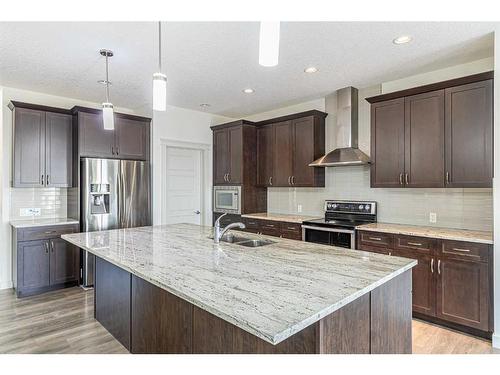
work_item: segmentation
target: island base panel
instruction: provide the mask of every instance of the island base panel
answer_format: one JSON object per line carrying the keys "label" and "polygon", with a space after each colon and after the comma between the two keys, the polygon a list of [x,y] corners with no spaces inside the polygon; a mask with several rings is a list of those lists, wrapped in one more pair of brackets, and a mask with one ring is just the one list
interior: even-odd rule
{"label": "island base panel", "polygon": [[[276,345],[270,343],[160,288],[97,257],[96,268],[96,319],[132,353],[220,353],[253,353],[324,354],[411,353],[411,270],[407,271],[288,338]],[[129,307],[123,306],[129,302]]]}

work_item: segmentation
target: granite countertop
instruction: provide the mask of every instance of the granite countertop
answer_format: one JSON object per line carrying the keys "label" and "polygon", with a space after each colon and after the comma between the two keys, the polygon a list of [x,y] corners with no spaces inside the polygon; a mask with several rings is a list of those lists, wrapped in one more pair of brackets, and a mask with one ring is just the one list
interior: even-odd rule
{"label": "granite countertop", "polygon": [[310,216],[294,214],[285,214],[271,213],[263,212],[265,213],[244,214],[240,216],[247,218],[251,218],[263,220],[278,221],[294,223],[300,223],[300,225],[303,221],[320,218],[318,217]]}
{"label": "granite countertop", "polygon": [[357,230],[381,232],[405,235],[436,238],[451,240],[472,242],[488,244],[493,244],[493,232],[447,228],[422,226],[418,226],[402,224],[380,223],[374,223],[357,226]]}
{"label": "granite countertop", "polygon": [[15,220],[10,222],[11,226],[17,229],[20,228],[36,227],[62,225],[79,224],[79,221],[71,218],[32,218],[34,219],[20,220]]}
{"label": "granite countertop", "polygon": [[251,233],[239,234],[249,238],[266,238],[276,242],[256,249],[223,242],[216,244],[209,238],[213,228],[191,224],[166,225],[62,235],[62,238],[175,295],[273,344],[280,342],[416,265],[414,260],[316,244],[256,235]]}

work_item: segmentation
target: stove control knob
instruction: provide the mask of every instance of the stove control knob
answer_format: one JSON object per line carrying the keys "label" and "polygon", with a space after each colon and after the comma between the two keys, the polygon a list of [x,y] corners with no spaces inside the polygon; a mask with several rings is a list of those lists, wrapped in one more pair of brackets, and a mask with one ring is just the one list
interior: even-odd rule
{"label": "stove control knob", "polygon": [[363,210],[364,206],[365,205],[359,205],[358,209],[359,207],[359,210]]}
{"label": "stove control knob", "polygon": [[371,206],[367,204],[366,206],[365,204],[365,209],[366,211],[370,211],[371,207]]}

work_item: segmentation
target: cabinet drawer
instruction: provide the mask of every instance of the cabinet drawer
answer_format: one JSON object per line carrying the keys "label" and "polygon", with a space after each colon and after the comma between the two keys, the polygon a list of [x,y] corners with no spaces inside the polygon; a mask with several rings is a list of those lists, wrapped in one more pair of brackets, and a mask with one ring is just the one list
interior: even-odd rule
{"label": "cabinet drawer", "polygon": [[265,220],[260,223],[261,230],[262,229],[267,229],[279,231],[281,230],[280,222],[270,221]]}
{"label": "cabinet drawer", "polygon": [[286,231],[282,231],[281,233],[281,237],[283,238],[297,240],[302,240],[302,236],[301,232]]}
{"label": "cabinet drawer", "polygon": [[442,240],[439,251],[439,255],[444,258],[464,260],[480,262],[488,262],[489,259],[490,245],[486,244],[457,241]]}
{"label": "cabinet drawer", "polygon": [[281,229],[282,231],[301,232],[302,228],[301,224],[297,223],[283,222],[281,222]]}
{"label": "cabinet drawer", "polygon": [[416,251],[423,254],[433,254],[437,242],[435,239],[423,237],[407,236],[398,235],[394,237],[394,248],[401,250],[409,250]]}
{"label": "cabinet drawer", "polygon": [[45,226],[41,227],[25,228],[21,228],[17,230],[18,241],[23,241],[40,240],[52,238],[57,238],[64,234],[68,234],[72,233],[79,232],[79,224],[73,224],[71,225]]}
{"label": "cabinet drawer", "polygon": [[359,247],[358,245],[358,250],[376,253],[387,255],[391,255],[391,249],[386,247],[379,247],[367,245],[360,245]]}
{"label": "cabinet drawer", "polygon": [[376,246],[374,247],[393,248],[393,235],[384,233],[364,231],[360,231],[358,247],[359,246],[371,247]]}
{"label": "cabinet drawer", "polygon": [[256,219],[244,218],[244,221],[243,221],[247,229],[251,231],[252,230],[260,230],[261,223],[260,221]]}

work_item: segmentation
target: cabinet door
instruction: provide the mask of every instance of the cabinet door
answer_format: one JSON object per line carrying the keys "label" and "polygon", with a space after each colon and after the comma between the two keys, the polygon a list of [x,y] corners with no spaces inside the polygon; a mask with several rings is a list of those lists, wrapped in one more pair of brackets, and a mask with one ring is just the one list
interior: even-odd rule
{"label": "cabinet door", "polygon": [[489,80],[450,88],[445,90],[446,131],[446,187],[492,187],[493,113],[493,103],[492,80]]}
{"label": "cabinet door", "polygon": [[215,130],[213,133],[213,148],[214,146],[213,155],[213,166],[214,185],[222,185],[227,183],[227,175],[229,172],[229,163],[228,159],[229,147],[229,134],[226,128],[219,130]]}
{"label": "cabinet door", "polygon": [[435,275],[437,268],[433,255],[419,253],[413,250],[406,250],[396,249],[392,251],[392,255],[411,259],[415,259],[419,262],[412,270],[412,311],[431,316],[435,316],[436,306],[436,296],[435,292],[436,288]]}
{"label": "cabinet door", "polygon": [[314,143],[315,139],[314,132],[314,117],[309,117],[293,120],[292,125],[293,134],[292,135],[293,142],[292,155],[293,158],[292,163],[293,167],[292,180],[292,185],[306,187],[315,185],[314,176],[315,169],[309,166],[310,163],[314,161],[314,151],[315,147]]}
{"label": "cabinet door", "polygon": [[114,150],[115,144],[115,130],[105,130],[103,127],[102,115],[95,113],[79,112],[78,115],[79,140],[80,144],[80,155],[84,157],[97,157],[114,158],[115,156]]}
{"label": "cabinet door", "polygon": [[45,180],[46,186],[59,187],[70,187],[72,183],[72,116],[63,114],[46,112],[46,130],[45,145],[46,163],[46,173]]}
{"label": "cabinet door", "polygon": [[229,158],[229,168],[227,178],[227,182],[234,184],[242,184],[242,168],[243,150],[242,127],[237,127],[228,129],[229,147],[229,156],[225,156]]}
{"label": "cabinet door", "polygon": [[403,98],[372,104],[371,109],[371,187],[402,187],[403,183],[404,165],[404,98]]}
{"label": "cabinet door", "polygon": [[149,122],[140,121],[121,117],[115,117],[115,133],[116,137],[115,141],[116,143],[115,154],[119,159],[148,160],[149,158]]}
{"label": "cabinet door", "polygon": [[22,108],[16,108],[14,111],[14,155],[13,187],[39,187],[44,185],[45,165],[45,112],[41,111]]}
{"label": "cabinet door", "polygon": [[39,241],[30,241],[18,243],[18,288],[25,290],[26,289],[38,288],[48,286],[50,282],[49,265],[49,252],[48,241],[44,240]]}
{"label": "cabinet door", "polygon": [[291,186],[292,166],[292,129],[290,120],[285,122],[275,123],[274,126],[274,173],[273,186],[279,186],[283,187],[287,186]]}
{"label": "cabinet door", "polygon": [[437,317],[443,319],[474,328],[480,329],[486,331],[490,330],[489,323],[489,302],[490,291],[488,269],[488,264],[486,263],[465,261],[443,257],[438,259],[437,298]]}
{"label": "cabinet door", "polygon": [[78,280],[79,276],[79,249],[60,238],[57,238],[49,240],[50,250],[50,284],[52,285],[61,284],[67,282]]}
{"label": "cabinet door", "polygon": [[257,184],[261,186],[272,186],[275,181],[273,181],[274,168],[274,129],[272,125],[267,125],[257,128],[257,149],[258,165]]}
{"label": "cabinet door", "polygon": [[439,90],[431,92],[412,96],[405,98],[405,185],[408,187],[444,187],[444,90]]}

